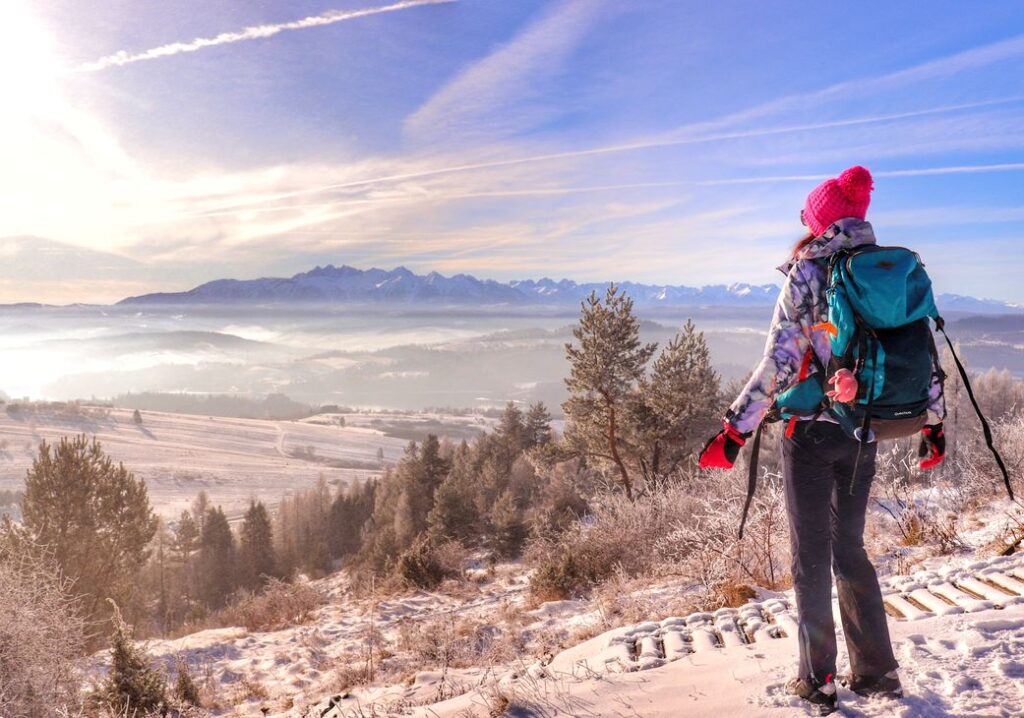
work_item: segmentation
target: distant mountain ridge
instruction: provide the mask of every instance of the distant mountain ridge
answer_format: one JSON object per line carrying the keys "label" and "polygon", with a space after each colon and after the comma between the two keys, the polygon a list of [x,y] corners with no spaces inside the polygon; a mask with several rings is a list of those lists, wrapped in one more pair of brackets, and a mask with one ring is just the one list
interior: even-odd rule
{"label": "distant mountain ridge", "polygon": [[[578,283],[567,279],[514,280],[506,283],[459,274],[447,277],[435,271],[421,276],[402,266],[389,271],[376,268],[363,270],[346,265],[339,267],[330,264],[286,278],[269,277],[249,280],[223,279],[211,281],[184,292],[146,294],[120,300],[120,305],[331,303],[419,303],[493,305],[548,305],[577,304],[594,291],[604,293],[607,282]],[[634,301],[638,307],[736,306],[745,307],[771,306],[781,289],[776,284],[756,285],[742,283],[696,287],[681,285],[655,285],[625,281],[618,284]],[[1014,313],[1024,311],[1021,307],[1002,302],[947,294],[938,297],[942,310],[984,313]]]}
{"label": "distant mountain ridge", "polygon": [[[608,283],[580,283],[565,279],[516,280],[506,283],[460,274],[447,277],[436,272],[420,276],[402,266],[389,271],[375,268],[363,270],[346,265],[339,267],[327,265],[286,278],[263,278],[248,280],[222,279],[211,281],[184,292],[148,294],[124,299],[118,304],[163,304],[329,302],[369,302],[477,304],[554,304],[577,303],[594,291],[604,292]],[[757,306],[773,304],[779,290],[776,285],[713,285],[699,288],[622,282],[619,286],[630,295],[638,306],[679,306],[702,305]]]}

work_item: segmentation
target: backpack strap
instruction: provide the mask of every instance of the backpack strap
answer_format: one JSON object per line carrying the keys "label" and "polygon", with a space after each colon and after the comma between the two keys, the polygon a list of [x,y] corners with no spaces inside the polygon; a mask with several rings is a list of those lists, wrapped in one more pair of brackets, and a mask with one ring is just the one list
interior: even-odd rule
{"label": "backpack strap", "polygon": [[[866,409],[858,440],[858,447],[850,484],[849,495],[854,495],[857,480],[857,476],[864,446],[868,443],[871,435],[872,412],[876,388],[876,379],[878,372],[877,361],[879,341],[873,330],[861,326],[866,343],[870,343],[872,355],[872,374],[868,392]],[[864,357],[862,353],[860,359],[862,367]]]}
{"label": "backpack strap", "polygon": [[945,330],[945,321],[940,317],[936,317],[935,322],[937,330],[943,334],[971,402],[979,418],[986,443],[994,458],[1002,474],[1005,487],[1011,501],[1016,501],[1007,469],[1001,456],[995,446],[990,426],[983,414],[974,394],[965,368],[957,355],[952,342]]}

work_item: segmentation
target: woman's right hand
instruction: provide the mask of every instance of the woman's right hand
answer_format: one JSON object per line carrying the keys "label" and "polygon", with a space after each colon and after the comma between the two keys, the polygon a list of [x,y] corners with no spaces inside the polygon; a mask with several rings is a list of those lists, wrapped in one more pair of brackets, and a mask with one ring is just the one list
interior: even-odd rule
{"label": "woman's right hand", "polygon": [[921,469],[930,469],[936,467],[946,458],[946,444],[942,421],[937,424],[927,425],[921,431],[922,437],[919,452],[920,460],[919,465]]}

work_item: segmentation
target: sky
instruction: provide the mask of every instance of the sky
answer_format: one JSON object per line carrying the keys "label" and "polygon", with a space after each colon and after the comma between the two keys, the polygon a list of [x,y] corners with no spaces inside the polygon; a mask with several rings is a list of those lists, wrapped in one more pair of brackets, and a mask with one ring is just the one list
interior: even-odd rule
{"label": "sky", "polygon": [[286,276],[326,263],[468,274],[502,280],[543,277],[697,285],[780,282],[776,267],[800,234],[799,209],[813,185],[853,164],[864,164],[876,175],[870,215],[881,243],[911,246],[922,255],[940,291],[1024,303],[1024,6],[1020,1],[863,3],[606,0],[177,0],[5,0],[0,5],[0,302],[111,302],[133,293],[180,290],[220,277]]}

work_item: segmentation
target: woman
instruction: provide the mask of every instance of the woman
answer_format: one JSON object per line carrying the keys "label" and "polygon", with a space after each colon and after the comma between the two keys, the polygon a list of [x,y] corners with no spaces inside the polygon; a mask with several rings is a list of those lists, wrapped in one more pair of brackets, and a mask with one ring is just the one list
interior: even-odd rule
{"label": "woman", "polygon": [[[859,444],[825,411],[797,418],[783,439],[783,473],[791,539],[793,580],[799,621],[799,673],[787,686],[788,691],[808,702],[823,715],[835,711],[837,700],[835,682],[837,648],[831,601],[831,570],[835,575],[840,612],[852,671],[842,682],[860,695],[902,695],[877,576],[863,546],[866,507],[875,468],[876,443]],[[818,185],[808,196],[800,218],[809,230],[780,269],[787,277],[774,312],[764,357],[725,417],[722,431],[705,447],[700,460],[701,467],[731,468],[743,443],[758,426],[775,398],[819,367],[829,367],[831,355],[826,292],[828,256],[876,241],[871,226],[865,219],[873,184],[869,171],[857,165]],[[937,465],[945,455],[941,421],[945,416],[941,380],[937,376],[929,394],[929,422],[921,433],[929,451],[924,467]],[[828,378],[831,401],[851,402],[857,394],[857,378],[844,368]]]}

